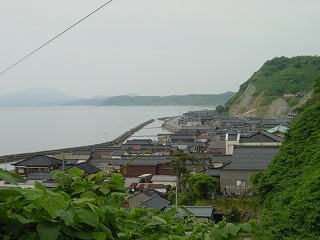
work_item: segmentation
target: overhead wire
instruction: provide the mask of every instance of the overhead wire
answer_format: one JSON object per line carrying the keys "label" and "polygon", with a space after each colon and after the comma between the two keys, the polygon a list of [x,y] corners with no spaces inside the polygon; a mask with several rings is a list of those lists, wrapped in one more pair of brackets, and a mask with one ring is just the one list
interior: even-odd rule
{"label": "overhead wire", "polygon": [[34,54],[34,53],[38,51],[45,46],[59,37],[63,34],[68,31],[72,28],[79,24],[79,23],[83,21],[90,16],[104,7],[108,4],[114,0],[110,0],[105,3],[91,12],[89,14],[82,18],[78,21],[55,36],[37,48],[14,63],[2,71],[0,72],[0,76],[9,70],[14,67],[18,64],[23,61],[27,58]]}

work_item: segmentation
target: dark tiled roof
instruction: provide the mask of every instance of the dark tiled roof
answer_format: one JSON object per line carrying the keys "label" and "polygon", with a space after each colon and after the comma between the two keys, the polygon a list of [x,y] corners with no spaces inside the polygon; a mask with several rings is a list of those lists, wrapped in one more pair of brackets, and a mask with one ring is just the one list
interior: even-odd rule
{"label": "dark tiled roof", "polygon": [[111,152],[120,148],[116,147],[107,147],[105,148],[96,148],[92,151],[95,152]]}
{"label": "dark tiled roof", "polygon": [[279,142],[279,144],[282,140],[282,138],[273,134],[269,133],[265,131],[254,131],[256,132],[248,133],[241,133],[240,138],[240,143],[250,143],[255,142],[253,143],[262,142]]}
{"label": "dark tiled roof", "polygon": [[19,166],[34,167],[47,167],[59,165],[62,165],[62,161],[58,159],[43,155],[36,155],[20,161],[11,165],[15,166]]}
{"label": "dark tiled roof", "polygon": [[[206,218],[211,218],[214,210],[215,209],[211,206],[184,206],[187,210],[188,211],[192,213],[195,217]],[[178,212],[183,215],[186,215],[185,210],[178,208]],[[172,207],[173,206],[166,206],[165,210],[164,210],[165,212],[169,211]]]}
{"label": "dark tiled roof", "polygon": [[209,157],[210,157],[212,162],[215,163],[227,163],[231,161],[232,156],[228,155],[224,155],[212,154],[205,154]]}
{"label": "dark tiled roof", "polygon": [[151,188],[146,188],[148,189],[144,189],[142,192],[150,197],[156,194],[156,195],[161,196],[162,196],[164,195],[160,192],[156,190]]}
{"label": "dark tiled roof", "polygon": [[114,150],[111,155],[114,156],[121,156],[125,154],[126,152],[126,150],[122,149],[116,149],[118,150]]}
{"label": "dark tiled roof", "polygon": [[[129,164],[131,166],[156,166],[159,164],[163,164],[170,161],[165,157],[161,156],[152,155],[150,156],[140,156],[138,157]],[[121,166],[125,164],[133,159],[133,156],[122,156],[121,159],[115,160],[117,159],[103,161],[111,164]]]}
{"label": "dark tiled roof", "polygon": [[53,178],[53,174],[48,172],[33,172],[29,174],[26,178],[28,180],[51,180]]}
{"label": "dark tiled roof", "polygon": [[152,140],[150,139],[129,139],[124,143],[127,144],[135,144],[133,145],[139,144],[137,145],[144,144],[148,144],[152,143]]}
{"label": "dark tiled roof", "polygon": [[240,170],[238,169],[257,170],[265,170],[271,161],[274,155],[278,152],[279,148],[280,147],[235,147],[231,160],[230,164],[227,165],[221,168],[221,170],[228,169],[233,169]]}
{"label": "dark tiled roof", "polygon": [[78,168],[89,174],[93,174],[98,172],[102,170],[98,168],[91,164],[87,162],[81,162],[83,163],[79,163],[75,165]]}
{"label": "dark tiled roof", "polygon": [[156,210],[160,210],[165,208],[166,206],[170,204],[170,202],[168,200],[164,199],[156,194],[154,194],[154,195],[142,202],[141,205],[147,207],[147,208],[151,208]]}
{"label": "dark tiled roof", "polygon": [[209,169],[204,173],[207,175],[214,177],[219,177],[220,175],[220,169],[216,169],[218,168],[212,169],[211,168]]}

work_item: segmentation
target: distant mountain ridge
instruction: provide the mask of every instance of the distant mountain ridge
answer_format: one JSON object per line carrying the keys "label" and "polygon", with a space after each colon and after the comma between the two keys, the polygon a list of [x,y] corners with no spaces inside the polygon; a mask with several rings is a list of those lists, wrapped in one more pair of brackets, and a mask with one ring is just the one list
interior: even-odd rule
{"label": "distant mountain ridge", "polygon": [[312,89],[315,77],[320,74],[320,56],[298,56],[293,58],[281,57],[277,57],[264,63],[262,67],[256,72],[245,82],[241,85],[239,90],[234,97],[229,100],[226,105],[229,114],[234,115],[257,116],[261,116],[267,118],[284,118],[296,108],[302,105],[311,95],[310,93]]}
{"label": "distant mountain ridge", "polygon": [[139,106],[156,106],[179,105],[187,105],[202,106],[200,105],[206,106],[211,105],[209,106],[224,105],[235,93],[233,92],[228,92],[220,94],[196,94],[182,95],[160,96],[121,96],[111,97],[103,101],[101,105],[108,106],[113,106],[111,105],[120,106],[132,106],[130,105]]}
{"label": "distant mountain ridge", "polygon": [[0,95],[0,107],[22,107],[43,106],[54,106],[61,105],[67,102],[80,100],[80,98],[68,95],[64,93],[54,89],[42,87],[34,88],[17,92],[10,94]]}
{"label": "distant mountain ridge", "polygon": [[157,96],[140,96],[132,93],[128,95],[110,97],[100,96],[100,95],[87,99],[71,96],[57,90],[49,88],[34,88],[32,89],[26,90],[0,96],[0,107],[18,107],[61,106],[114,106],[112,105],[121,106],[134,106],[177,105],[192,105],[215,106],[220,104],[224,104],[236,93],[232,92],[228,92],[220,94],[201,94],[177,95],[161,97]]}

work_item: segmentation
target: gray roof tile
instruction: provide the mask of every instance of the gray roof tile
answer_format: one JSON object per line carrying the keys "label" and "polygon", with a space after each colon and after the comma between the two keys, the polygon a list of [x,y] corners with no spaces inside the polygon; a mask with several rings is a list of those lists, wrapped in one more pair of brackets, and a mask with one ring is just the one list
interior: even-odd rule
{"label": "gray roof tile", "polygon": [[[211,218],[214,210],[215,209],[211,206],[185,206],[183,207],[187,209],[186,210],[191,212],[196,217],[207,218]],[[178,212],[183,215],[186,215],[185,210],[181,209],[183,208],[178,208]],[[170,210],[173,207],[171,206],[167,206],[164,211],[166,212]]]}
{"label": "gray roof tile", "polygon": [[154,194],[154,195],[142,202],[141,205],[147,207],[147,208],[151,208],[157,210],[161,210],[165,208],[166,206],[170,204],[170,202],[168,200],[164,199],[156,194]]}
{"label": "gray roof tile", "polygon": [[274,155],[279,151],[279,147],[236,147],[234,150],[231,160],[230,164],[227,165],[221,168],[222,170],[227,169],[236,169],[259,170],[265,170],[271,161]]}
{"label": "gray roof tile", "polygon": [[15,166],[19,166],[36,167],[47,167],[59,165],[62,165],[62,161],[58,159],[44,155],[36,155],[20,161],[11,165]]}
{"label": "gray roof tile", "polygon": [[177,177],[176,176],[168,175],[154,175],[151,180],[151,182],[175,182],[177,181]]}

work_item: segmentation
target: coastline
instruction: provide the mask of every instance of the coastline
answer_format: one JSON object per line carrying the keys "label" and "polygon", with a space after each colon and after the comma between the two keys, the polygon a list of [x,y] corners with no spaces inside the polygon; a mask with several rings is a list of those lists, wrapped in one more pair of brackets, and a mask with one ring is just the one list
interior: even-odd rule
{"label": "coastline", "polygon": [[106,142],[95,144],[82,146],[65,148],[49,150],[40,151],[23,153],[16,154],[12,154],[0,156],[0,163],[6,163],[15,162],[36,155],[49,155],[58,154],[62,152],[83,151],[93,150],[96,148],[100,148],[114,146],[118,145],[125,141],[126,139],[130,138],[133,134],[152,122],[154,122],[154,118],[144,122],[133,128],[132,128],[113,140]]}

